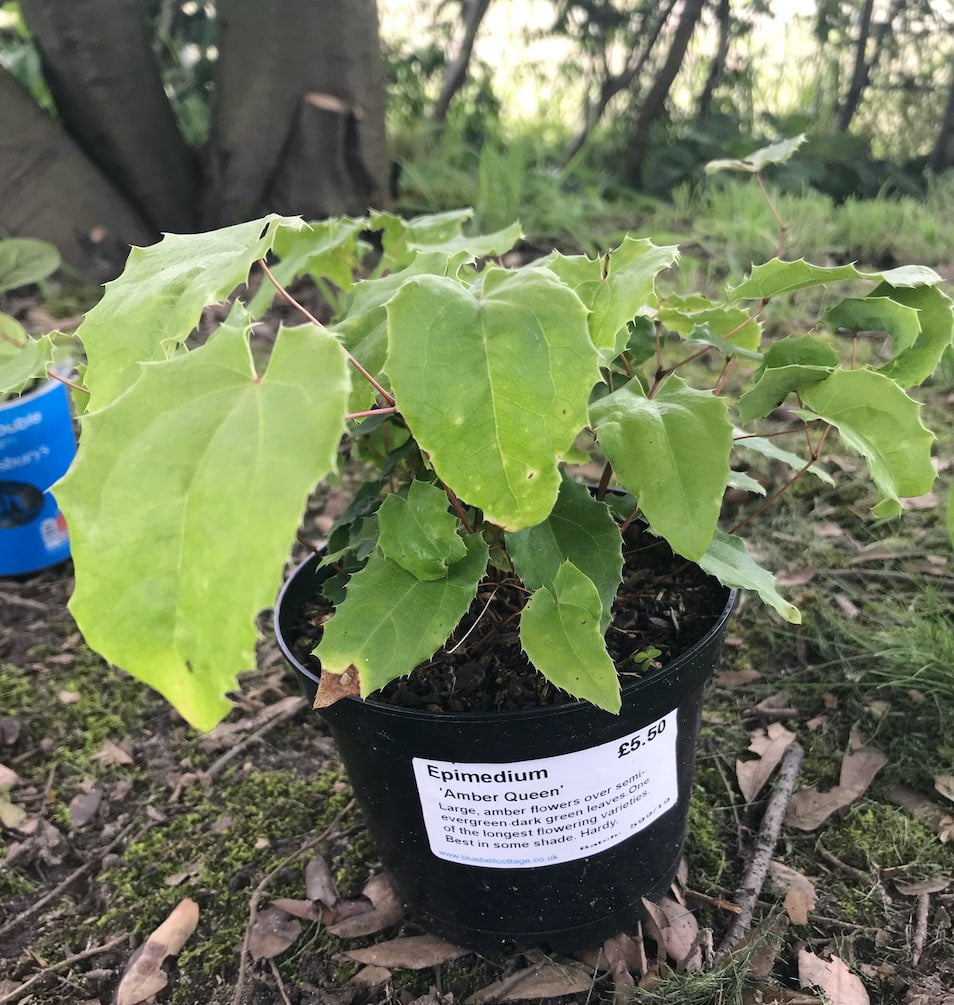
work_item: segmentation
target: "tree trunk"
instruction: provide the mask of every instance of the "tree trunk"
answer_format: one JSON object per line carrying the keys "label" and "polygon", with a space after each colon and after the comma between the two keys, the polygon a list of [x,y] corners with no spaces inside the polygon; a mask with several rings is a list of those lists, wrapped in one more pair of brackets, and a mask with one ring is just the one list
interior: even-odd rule
{"label": "tree trunk", "polygon": [[371,205],[387,204],[389,162],[385,137],[385,89],[375,0],[324,0],[307,4],[292,0],[276,0],[266,6],[255,0],[221,0],[217,5],[219,22],[219,61],[209,165],[210,187],[204,213],[205,226],[219,226],[249,219],[264,209],[313,217],[363,212]]}
{"label": "tree trunk", "polygon": [[954,169],[954,72],[952,72],[951,81],[945,106],[941,121],[937,139],[929,160],[929,166],[932,171],[938,174],[947,170]]}
{"label": "tree trunk", "polygon": [[585,144],[591,131],[601,118],[613,97],[633,84],[639,77],[655,46],[664,27],[676,4],[676,0],[668,0],[640,50],[631,53],[624,71],[603,81],[600,91],[600,96],[596,104],[586,109],[583,125],[567,147],[562,163],[565,167]]}
{"label": "tree trunk", "polygon": [[150,244],[157,236],[130,204],[7,71],[0,69],[0,228],[16,236],[28,236],[47,240],[57,246],[65,262],[97,283],[118,275],[131,244]]}
{"label": "tree trunk", "polygon": [[198,172],[195,158],[180,136],[153,54],[141,0],[21,0],[23,15],[40,51],[45,77],[66,130],[157,230],[192,231],[197,223]]}
{"label": "tree trunk", "polygon": [[628,148],[624,156],[623,170],[625,178],[637,188],[640,184],[643,164],[647,153],[652,129],[664,111],[666,101],[678,72],[681,67],[693,33],[701,15],[705,0],[685,0],[682,12],[668,54],[640,108],[630,133]]}
{"label": "tree trunk", "polygon": [[469,0],[465,17],[465,30],[457,53],[447,68],[441,90],[432,113],[432,121],[439,125],[443,124],[452,100],[465,82],[477,33],[490,4],[490,0]]}
{"label": "tree trunk", "polygon": [[870,31],[874,0],[865,0],[861,15],[858,38],[856,43],[853,69],[848,91],[844,101],[838,112],[836,120],[836,129],[843,133],[847,132],[858,108],[864,90],[867,85],[869,77],[869,66],[866,60],[866,51]]}
{"label": "tree trunk", "polygon": [[719,30],[717,50],[711,62],[709,72],[698,102],[698,115],[700,119],[706,118],[710,115],[712,102],[715,90],[722,81],[725,71],[729,47],[731,30],[731,17],[730,0],[719,0],[717,15]]}

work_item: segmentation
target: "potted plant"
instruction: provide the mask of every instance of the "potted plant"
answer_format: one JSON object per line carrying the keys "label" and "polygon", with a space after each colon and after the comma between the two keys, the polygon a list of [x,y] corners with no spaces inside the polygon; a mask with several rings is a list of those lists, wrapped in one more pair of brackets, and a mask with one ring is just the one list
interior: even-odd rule
{"label": "potted plant", "polygon": [[[510,270],[500,264],[520,230],[465,237],[463,211],[403,221],[384,212],[311,224],[277,216],[137,250],[78,331],[88,362],[80,383],[87,406],[78,458],[57,491],[71,528],[77,578],[71,609],[90,646],[165,694],[197,728],[210,728],[227,712],[237,670],[252,665],[256,614],[269,605],[309,492],[351,453],[366,481],[331,533],[327,549],[295,574],[278,605],[279,640],[331,725],[373,833],[403,895],[431,929],[471,946],[505,938],[538,939],[559,947],[592,943],[633,921],[641,898],[668,887],[681,849],[703,687],[715,664],[734,588],[751,589],[790,622],[800,618],[734,532],[814,467],[833,431],[863,456],[882,498],[874,513],[889,518],[933,484],[932,439],[908,390],[928,378],[952,338],[952,308],[932,270],[909,266],[877,274],[774,257],[717,300],[657,293],[656,275],[676,263],[677,249],[630,237],[599,259],[555,254]],[[771,297],[850,281],[863,290],[829,308],[813,332],[764,343],[759,315]],[[754,449],[793,465],[791,478],[727,531],[717,527],[726,486],[767,491],[734,464]],[[797,402],[802,457],[735,425],[761,419],[789,399]],[[228,298],[257,260],[271,285],[233,302],[225,321],[199,346],[187,342],[205,306]],[[853,351],[838,351],[837,330],[886,332],[893,350],[886,362],[860,366]],[[277,288],[305,323],[281,328],[272,345],[250,336]],[[323,326],[286,289],[301,274],[322,288],[334,317]],[[692,360],[719,353],[726,361],[714,385],[691,386]],[[604,466],[592,493],[568,476],[565,464],[598,457]],[[727,166],[753,172],[792,153],[792,141]],[[308,620],[318,626],[320,672],[295,640]]]}
{"label": "potted plant", "polygon": [[[46,369],[53,365],[53,343],[50,337],[32,338],[13,316],[0,312],[0,576],[19,575],[34,572],[62,561],[69,556],[69,542],[66,524],[49,489],[68,469],[76,447],[68,396],[64,384],[47,378]],[[8,291],[44,280],[56,271],[61,261],[57,250],[46,242],[23,238],[0,240],[0,296]]]}

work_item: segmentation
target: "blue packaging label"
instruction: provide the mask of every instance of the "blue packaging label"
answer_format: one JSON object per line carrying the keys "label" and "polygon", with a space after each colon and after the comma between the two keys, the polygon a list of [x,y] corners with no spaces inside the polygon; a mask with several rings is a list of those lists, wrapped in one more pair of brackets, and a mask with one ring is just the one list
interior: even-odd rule
{"label": "blue packaging label", "polygon": [[69,542],[66,524],[50,491],[51,486],[66,472],[76,452],[76,444],[66,387],[58,382],[50,381],[32,393],[0,405],[0,575],[10,575],[35,571],[61,561],[69,556]]}

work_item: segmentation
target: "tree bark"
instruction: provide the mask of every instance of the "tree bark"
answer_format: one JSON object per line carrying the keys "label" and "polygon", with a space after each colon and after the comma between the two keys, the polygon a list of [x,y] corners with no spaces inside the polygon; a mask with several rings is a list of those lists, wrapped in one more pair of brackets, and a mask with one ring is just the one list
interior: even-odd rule
{"label": "tree bark", "polygon": [[836,129],[843,133],[847,132],[857,110],[869,77],[869,66],[866,60],[866,50],[871,27],[874,0],[865,0],[861,15],[858,38],[856,42],[853,69],[848,91],[836,117]]}
{"label": "tree bark", "polygon": [[929,166],[932,171],[938,174],[949,169],[954,169],[954,71],[952,71],[950,86],[936,141],[929,160]]}
{"label": "tree bark", "polygon": [[711,62],[708,75],[698,101],[698,115],[700,119],[710,116],[714,93],[724,77],[728,54],[731,31],[731,15],[730,0],[719,0],[717,15],[719,30],[717,50]]}
{"label": "tree bark", "polygon": [[141,0],[21,0],[24,18],[38,46],[45,76],[65,128],[85,152],[158,230],[190,232],[197,224],[198,176],[196,159],[181,138],[156,65]]}
{"label": "tree bark", "polygon": [[265,209],[314,217],[365,211],[369,205],[387,204],[389,163],[385,135],[385,89],[375,0],[332,0],[303,4],[295,0],[276,0],[266,6],[255,0],[220,0],[217,6],[219,22],[219,62],[209,162],[209,191],[204,210],[205,226],[220,226],[251,218]]}
{"label": "tree bark", "polygon": [[676,4],[676,0],[669,0],[657,19],[640,50],[631,53],[624,71],[603,81],[600,90],[600,95],[595,105],[587,107],[583,124],[568,146],[562,162],[565,167],[585,144],[592,130],[601,118],[613,97],[630,86],[638,79],[656,44],[662,31]]}
{"label": "tree bark", "polygon": [[490,0],[469,0],[465,17],[465,30],[457,53],[447,68],[440,93],[435,103],[432,113],[432,121],[438,125],[443,125],[451,102],[464,83],[466,79],[476,37],[481,24],[490,4]]}
{"label": "tree bark", "polygon": [[14,235],[41,238],[57,246],[65,262],[97,284],[118,274],[126,258],[130,244],[150,244],[157,236],[131,205],[7,71],[0,69],[0,228]]}
{"label": "tree bark", "polygon": [[674,81],[682,64],[691,39],[702,12],[705,0],[685,0],[668,54],[641,106],[631,129],[628,148],[624,157],[624,177],[637,188],[640,184],[643,164],[646,156],[653,127],[661,116]]}

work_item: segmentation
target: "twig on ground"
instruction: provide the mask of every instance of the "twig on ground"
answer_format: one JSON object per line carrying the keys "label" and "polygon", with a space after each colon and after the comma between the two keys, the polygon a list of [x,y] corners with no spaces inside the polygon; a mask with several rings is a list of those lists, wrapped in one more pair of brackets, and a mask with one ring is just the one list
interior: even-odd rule
{"label": "twig on ground", "polygon": [[870,887],[874,881],[872,875],[849,865],[838,858],[818,843],[816,849],[821,857],[826,861],[862,884]]}
{"label": "twig on ground", "polygon": [[241,1005],[248,965],[249,945],[251,934],[258,912],[258,905],[261,897],[268,885],[276,875],[293,861],[325,841],[335,832],[342,819],[354,808],[356,802],[353,798],[333,819],[326,829],[317,836],[304,843],[298,850],[287,856],[262,878],[253,892],[249,906],[249,916],[240,952],[240,961],[239,972],[231,1005]]}
{"label": "twig on ground", "polygon": [[254,732],[221,755],[207,770],[198,776],[205,780],[211,780],[218,776],[231,761],[257,742],[277,725],[297,715],[307,704],[303,697],[286,709],[270,718]]}
{"label": "twig on ground", "polygon": [[772,855],[778,840],[785,814],[804,756],[804,749],[796,740],[788,748],[783,757],[777,778],[767,805],[751,858],[743,876],[735,899],[741,909],[718,949],[715,959],[716,966],[725,959],[746,935],[752,924],[754,908],[767,876]]}
{"label": "twig on ground", "polygon": [[279,993],[283,1001],[284,1005],[292,1005],[287,993],[281,976],[274,958],[269,958],[269,964],[275,978]]}
{"label": "twig on ground", "polygon": [[[0,937],[12,930],[36,914],[47,905],[55,900],[76,881],[100,863],[104,857],[120,844],[132,829],[133,823],[124,828],[108,845],[98,851],[93,857],[75,870],[53,889],[33,904],[0,926]],[[138,832],[133,840],[137,840],[154,825],[150,822]]]}
{"label": "twig on ground", "polygon": [[911,962],[913,967],[917,967],[923,953],[927,937],[930,902],[930,895],[922,892],[918,897],[917,902],[915,931],[913,939]]}
{"label": "twig on ground", "polygon": [[738,905],[720,898],[716,898],[700,892],[685,888],[684,893],[685,897],[718,909],[725,910],[737,915],[741,913],[742,909]]}
{"label": "twig on ground", "polygon": [[29,598],[20,597],[5,591],[0,591],[0,602],[14,606],[18,606],[45,613],[49,612],[49,605]]}
{"label": "twig on ground", "polygon": [[7,1005],[16,1001],[28,994],[31,989],[47,977],[67,969],[78,963],[109,951],[128,940],[128,934],[124,933],[108,942],[73,955],[57,963],[46,967],[22,984],[0,997],[0,1005]]}

